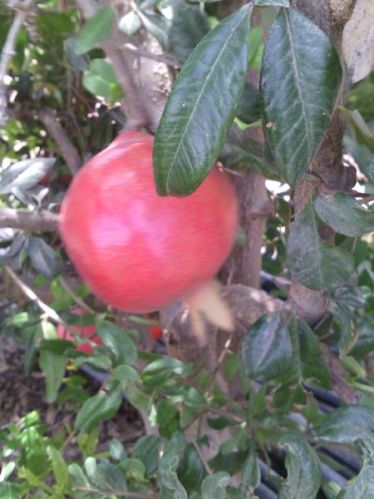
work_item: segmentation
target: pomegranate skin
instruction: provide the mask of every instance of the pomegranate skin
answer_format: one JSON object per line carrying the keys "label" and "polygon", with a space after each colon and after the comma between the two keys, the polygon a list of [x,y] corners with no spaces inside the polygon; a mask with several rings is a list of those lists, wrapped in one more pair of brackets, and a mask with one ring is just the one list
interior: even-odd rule
{"label": "pomegranate skin", "polygon": [[153,174],[152,149],[153,139],[150,135],[139,132],[123,132],[105,149],[88,161],[75,177],[62,203],[59,227],[66,249],[78,272],[99,298],[113,307],[133,313],[142,313],[158,310],[176,299],[186,296],[212,278],[218,271],[230,253],[235,239],[238,215],[237,201],[234,189],[226,175],[215,167],[196,191],[188,197],[162,197],[157,194]]}

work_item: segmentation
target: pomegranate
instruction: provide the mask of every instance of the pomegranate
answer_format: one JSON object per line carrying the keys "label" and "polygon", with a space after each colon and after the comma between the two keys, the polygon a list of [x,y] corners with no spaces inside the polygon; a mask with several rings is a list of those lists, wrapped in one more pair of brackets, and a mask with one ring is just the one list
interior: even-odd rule
{"label": "pomegranate", "polygon": [[[96,329],[95,325],[91,324],[86,326],[72,325],[66,326],[68,325],[59,324],[57,327],[57,335],[59,338],[74,342],[76,342],[76,337],[79,336],[90,340],[98,345],[102,345],[103,343],[100,337],[96,335]],[[84,353],[91,354],[93,350],[92,346],[88,344],[81,344],[76,346],[76,350]],[[81,307],[75,307],[70,311],[75,315],[81,317],[85,317],[86,313]]]}
{"label": "pomegranate", "polygon": [[206,283],[216,274],[231,251],[236,234],[238,210],[234,189],[225,173],[214,167],[205,180],[194,193],[186,197],[161,197],[156,192],[153,174],[152,149],[153,137],[140,131],[122,132],[108,147],[88,161],[75,177],[62,204],[60,220],[60,232],[67,251],[80,275],[88,284],[96,295],[108,304],[120,309],[135,313],[143,313],[158,310],[176,299],[191,295]]}

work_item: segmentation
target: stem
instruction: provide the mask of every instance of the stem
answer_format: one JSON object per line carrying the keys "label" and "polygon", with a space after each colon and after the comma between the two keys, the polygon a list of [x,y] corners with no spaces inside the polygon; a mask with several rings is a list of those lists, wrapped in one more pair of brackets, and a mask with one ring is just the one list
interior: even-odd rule
{"label": "stem", "polygon": [[51,319],[57,323],[63,323],[63,322],[59,315],[39,298],[34,291],[21,280],[8,265],[4,265],[4,270],[19,288],[22,292],[30,301],[34,303],[45,313],[47,317]]}
{"label": "stem", "polygon": [[142,48],[136,46],[130,43],[126,43],[123,48],[141,57],[147,58],[155,61],[163,63],[168,66],[172,67],[176,69],[180,69],[181,65],[176,59],[170,56],[166,56],[161,54],[155,54],[149,51]]}
{"label": "stem", "polygon": [[39,120],[43,123],[49,134],[55,141],[59,147],[60,153],[73,175],[77,173],[82,163],[81,159],[77,150],[68,137],[65,131],[57,119],[55,112],[49,108],[44,108],[39,114]]}
{"label": "stem", "polygon": [[0,126],[5,126],[7,119],[7,90],[4,79],[7,74],[9,64],[15,52],[15,46],[19,32],[24,24],[27,14],[28,9],[33,2],[29,0],[22,6],[23,10],[17,10],[1,53],[0,66]]}
{"label": "stem", "polygon": [[[130,62],[121,48],[123,41],[120,33],[116,25],[108,39],[101,43],[101,46],[110,60],[118,80],[125,94],[125,98],[122,103],[123,110],[128,119],[125,128],[129,130],[132,129],[138,129],[148,124],[149,120],[149,114],[143,99],[136,84]],[[92,17],[97,10],[98,4],[92,0],[77,0],[77,4],[86,18]]]}
{"label": "stem", "polygon": [[4,207],[5,208],[0,208],[0,228],[13,228],[27,230],[32,230],[54,232],[58,230],[58,215],[45,210],[36,210],[31,212],[13,209]]}

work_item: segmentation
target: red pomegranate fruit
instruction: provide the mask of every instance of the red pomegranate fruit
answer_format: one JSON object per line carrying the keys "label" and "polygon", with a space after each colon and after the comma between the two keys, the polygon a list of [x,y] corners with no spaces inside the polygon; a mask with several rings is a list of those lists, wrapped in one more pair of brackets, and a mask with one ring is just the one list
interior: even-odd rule
{"label": "red pomegranate fruit", "polygon": [[[57,327],[57,335],[59,338],[67,340],[72,342],[76,342],[77,337],[85,338],[98,345],[102,345],[103,343],[100,337],[96,335],[96,328],[94,324],[84,326],[74,325],[69,325],[69,326],[60,323]],[[76,347],[76,350],[84,353],[91,354],[93,350],[92,346],[88,344],[81,344]],[[82,308],[78,307],[74,307],[71,311],[71,313],[80,317],[84,317],[86,313]]]}
{"label": "red pomegranate fruit", "polygon": [[196,191],[188,197],[161,197],[156,192],[153,171],[152,152],[153,138],[147,134],[135,131],[121,133],[108,147],[88,161],[75,177],[62,204],[60,220],[60,232],[67,251],[80,275],[88,284],[96,295],[108,304],[119,309],[135,313],[142,313],[158,310],[176,299],[188,296],[208,282],[218,271],[230,253],[236,235],[238,211],[237,201],[233,186],[225,173],[215,167]]}

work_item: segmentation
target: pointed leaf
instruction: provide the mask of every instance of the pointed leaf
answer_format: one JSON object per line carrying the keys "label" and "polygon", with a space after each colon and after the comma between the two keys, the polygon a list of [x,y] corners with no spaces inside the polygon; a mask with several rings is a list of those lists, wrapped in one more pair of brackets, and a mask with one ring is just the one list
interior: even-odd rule
{"label": "pointed leaf", "polygon": [[280,444],[287,449],[286,461],[285,462],[287,470],[287,478],[282,485],[279,494],[279,499],[297,499],[301,498],[308,499],[315,499],[321,483],[322,476],[318,457],[313,448],[301,437],[295,434],[287,434],[281,439]]}
{"label": "pointed leaf", "polygon": [[135,345],[127,333],[123,331],[116,325],[107,321],[98,320],[96,323],[96,329],[97,333],[103,341],[104,345],[108,348],[115,357],[117,365],[126,364],[132,364],[137,358],[137,350]]}
{"label": "pointed leaf", "polygon": [[337,52],[325,33],[317,26],[299,12],[292,9],[282,9],[271,29],[265,47],[261,77],[261,88],[264,101],[266,128],[276,162],[282,174],[288,183],[293,186],[302,178],[321,142],[330,122],[336,98],[339,90],[342,72]]}
{"label": "pointed leaf", "polygon": [[243,364],[250,377],[263,380],[267,380],[275,377],[287,369],[292,357],[292,348],[287,323],[285,323],[280,313],[275,313],[270,315],[264,316],[254,323],[249,329],[245,336],[242,347],[242,358]]}
{"label": "pointed leaf", "polygon": [[65,461],[60,451],[55,448],[51,446],[48,446],[47,451],[51,463],[54,476],[57,483],[63,491],[69,482],[69,475],[67,466]]}
{"label": "pointed leaf", "polygon": [[1,173],[0,182],[0,194],[12,193],[13,189],[17,188],[23,191],[34,187],[48,172],[56,161],[55,158],[37,158],[33,159],[29,159],[20,161],[10,166]]}
{"label": "pointed leaf", "polygon": [[28,243],[28,251],[30,256],[31,262],[36,271],[50,278],[54,277],[60,272],[61,268],[61,262],[59,258],[53,248],[43,239],[39,237],[34,236],[30,236]]}
{"label": "pointed leaf", "polygon": [[104,6],[97,9],[96,13],[91,17],[87,21],[75,39],[74,50],[77,55],[81,55],[89,51],[108,37],[112,29],[115,18],[113,10],[109,6]]}
{"label": "pointed leaf", "polygon": [[156,133],[154,148],[154,165],[157,190],[160,195],[173,194],[177,195],[190,194],[198,187],[207,175],[215,162],[223,145],[225,136],[234,118],[246,77],[248,50],[246,40],[248,32],[250,7],[246,5],[224,20],[205,36],[186,62],[173,88]]}
{"label": "pointed leaf", "polygon": [[46,350],[42,350],[40,353],[40,366],[44,373],[46,378],[46,382],[47,402],[52,403],[56,400],[60,386],[61,386],[65,371],[66,358],[62,355],[56,354],[50,351]]}
{"label": "pointed leaf", "polygon": [[329,291],[333,291],[337,288],[347,286],[352,283],[354,275],[353,261],[351,256],[337,248],[331,247],[321,241],[318,231],[318,227],[315,213],[311,202],[308,202],[304,209],[298,216],[292,225],[291,228],[287,246],[287,259],[289,268],[292,274],[303,284],[307,287],[313,289],[324,289]]}
{"label": "pointed leaf", "polygon": [[347,194],[341,192],[337,192],[332,194],[327,195],[319,194],[315,200],[314,205],[317,213],[323,222],[330,226],[334,231],[350,237],[360,237],[366,233],[374,231],[374,212],[368,209],[363,208],[356,200]]}
{"label": "pointed leaf", "polygon": [[116,381],[112,383],[111,388],[108,393],[102,390],[100,391],[94,396],[85,401],[85,402],[79,411],[76,418],[75,425],[78,430],[86,433],[90,431],[101,421],[107,420],[114,416],[121,405],[122,401],[122,390],[119,382]]}
{"label": "pointed leaf", "polygon": [[260,484],[261,478],[260,466],[259,461],[254,450],[252,450],[249,454],[243,466],[242,477],[242,487],[244,492],[248,492],[252,493],[256,487]]}

